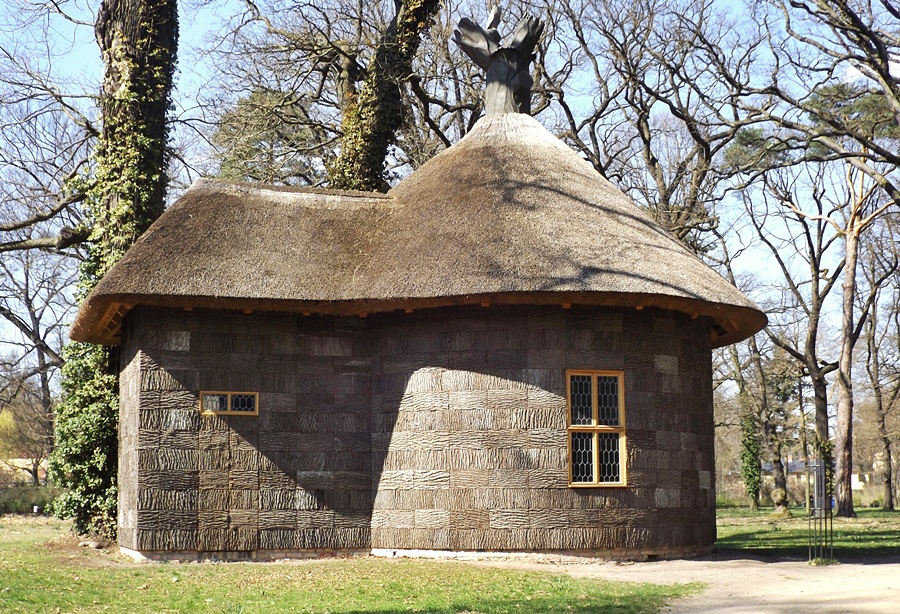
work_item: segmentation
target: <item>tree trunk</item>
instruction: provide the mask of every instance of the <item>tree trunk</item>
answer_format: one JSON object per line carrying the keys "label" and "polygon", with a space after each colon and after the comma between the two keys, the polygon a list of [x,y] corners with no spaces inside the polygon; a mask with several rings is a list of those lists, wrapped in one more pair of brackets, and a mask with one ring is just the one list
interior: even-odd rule
{"label": "tree trunk", "polygon": [[345,91],[342,103],[342,124],[341,153],[329,168],[330,184],[333,188],[371,191],[376,190],[386,191],[388,186],[385,176],[385,160],[403,120],[401,88],[412,72],[412,62],[418,49],[421,35],[430,25],[440,5],[437,0],[402,0],[395,16],[378,45],[374,57],[367,68],[365,78],[359,92]]}
{"label": "tree trunk", "polygon": [[[87,202],[93,225],[89,257],[82,267],[82,288],[90,289],[165,209],[168,121],[178,35],[176,0],[103,0],[94,29],[105,67],[100,103],[102,128],[96,149],[96,182]],[[54,511],[60,516],[73,518],[76,532],[97,532],[113,538],[116,532],[118,391],[116,354],[110,348],[72,342],[66,349],[67,361],[63,369],[63,401],[57,411],[57,444],[49,466],[57,484],[69,491],[54,501]]]}
{"label": "tree trunk", "polygon": [[807,367],[812,385],[815,411],[816,449],[816,453],[821,458],[823,444],[829,441],[827,385],[826,379],[822,372],[815,363],[815,355],[807,363]]}
{"label": "tree trunk", "polygon": [[879,412],[879,428],[882,444],[883,461],[882,465],[881,478],[883,482],[883,490],[882,509],[885,511],[894,511],[893,484],[893,459],[891,441],[890,435],[886,427],[884,414]]}
{"label": "tree trunk", "polygon": [[40,469],[41,459],[32,459],[31,465],[29,470],[32,480],[32,485],[36,487],[40,486]]}
{"label": "tree trunk", "polygon": [[767,448],[772,466],[773,482],[773,488],[771,492],[771,497],[774,507],[774,513],[779,514],[785,514],[788,510],[787,483],[785,469],[781,454],[780,443],[778,440],[778,434],[773,425],[766,423],[764,426]]}
{"label": "tree trunk", "polygon": [[851,484],[853,465],[852,442],[853,393],[852,384],[853,349],[855,344],[854,327],[854,304],[856,293],[856,274],[859,245],[859,235],[852,218],[847,227],[845,243],[845,258],[842,308],[841,348],[837,380],[837,417],[835,446],[836,468],[835,485],[836,515],[840,517],[856,517],[853,505]]}
{"label": "tree trunk", "polygon": [[[829,436],[828,413],[827,382],[824,371],[816,364],[815,354],[807,353],[807,367],[812,385],[814,398],[816,435],[814,445],[814,454],[817,459],[825,464],[826,476],[825,480],[826,488],[833,493],[834,469],[833,460],[834,448]],[[810,461],[807,457],[807,466]]]}
{"label": "tree trunk", "polygon": [[[881,363],[882,359],[878,335],[878,308],[877,300],[865,325],[868,352],[866,367],[872,389],[875,414],[876,425],[882,446],[882,467],[879,473],[883,484],[882,509],[886,511],[894,511],[892,478],[893,466],[891,438],[886,425],[885,392],[882,382]],[[892,406],[896,399],[896,395],[900,390],[895,389],[895,395],[888,399],[888,407]]]}
{"label": "tree trunk", "polygon": [[[54,420],[53,393],[50,380],[50,372],[51,365],[43,348],[39,344],[36,349],[40,371],[39,376],[40,381],[41,407],[40,418],[42,422],[40,432],[46,433],[46,438],[42,443],[42,450],[45,456],[37,461],[33,474],[34,484],[40,486],[39,470],[41,462],[48,459],[54,448],[54,435],[53,428]],[[34,329],[38,330],[37,314],[31,309]]]}
{"label": "tree trunk", "polygon": [[97,147],[97,202],[93,208],[96,222],[91,238],[94,245],[92,252],[99,259],[97,277],[105,273],[164,210],[167,179],[166,168],[169,156],[167,124],[178,37],[177,0],[104,0],[97,17],[95,33],[105,67],[100,103],[102,130]]}
{"label": "tree trunk", "polygon": [[[741,474],[750,503],[750,509],[754,511],[759,509],[760,490],[762,479],[762,474],[758,435],[758,422],[754,413],[744,408],[741,420],[741,449],[740,453],[741,463]],[[746,391],[742,391],[742,402],[749,402],[746,398]]]}

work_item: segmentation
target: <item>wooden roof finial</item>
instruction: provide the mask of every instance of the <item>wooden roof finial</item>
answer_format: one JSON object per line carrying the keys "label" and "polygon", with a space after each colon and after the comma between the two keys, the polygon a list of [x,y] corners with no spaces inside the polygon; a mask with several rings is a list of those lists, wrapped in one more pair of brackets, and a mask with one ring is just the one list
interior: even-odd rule
{"label": "wooden roof finial", "polygon": [[500,46],[501,37],[496,27],[500,23],[501,11],[496,5],[490,13],[487,29],[482,28],[468,18],[461,18],[452,38],[474,63],[486,71],[485,110],[487,116],[508,113],[531,113],[531,88],[533,84],[529,66],[534,57],[533,52],[545,24],[533,16],[525,16],[519,22],[508,46]]}

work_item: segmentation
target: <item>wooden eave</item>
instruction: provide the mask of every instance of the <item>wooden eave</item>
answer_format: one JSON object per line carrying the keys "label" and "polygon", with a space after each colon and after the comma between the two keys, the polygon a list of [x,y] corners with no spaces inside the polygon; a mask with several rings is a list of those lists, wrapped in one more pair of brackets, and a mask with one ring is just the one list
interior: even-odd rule
{"label": "wooden eave", "polygon": [[511,292],[460,296],[422,297],[328,301],[170,295],[155,295],[95,296],[83,307],[69,333],[74,340],[109,345],[119,345],[123,319],[136,305],[185,309],[215,309],[247,313],[258,312],[288,312],[308,315],[363,316],[401,310],[408,312],[424,309],[457,306],[530,305],[559,305],[561,309],[581,305],[642,309],[650,307],[684,313],[693,318],[702,317],[710,318],[710,347],[721,347],[743,339],[761,330],[767,323],[767,318],[762,312],[746,307],[711,303],[696,299],[667,295],[591,292]]}

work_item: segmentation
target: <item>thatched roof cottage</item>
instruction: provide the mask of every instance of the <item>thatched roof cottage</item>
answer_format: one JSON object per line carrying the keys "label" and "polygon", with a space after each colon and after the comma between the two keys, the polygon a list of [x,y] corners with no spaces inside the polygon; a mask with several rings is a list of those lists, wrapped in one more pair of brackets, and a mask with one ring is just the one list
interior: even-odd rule
{"label": "thatched roof cottage", "polygon": [[121,379],[119,542],[123,548],[149,556],[276,556],[323,551],[568,551],[624,558],[690,555],[709,551],[715,538],[711,349],[745,338],[765,326],[765,315],[529,115],[501,111],[487,116],[460,142],[432,159],[385,195],[198,181],[167,211],[100,282],[81,308],[70,335],[77,340],[121,345]]}

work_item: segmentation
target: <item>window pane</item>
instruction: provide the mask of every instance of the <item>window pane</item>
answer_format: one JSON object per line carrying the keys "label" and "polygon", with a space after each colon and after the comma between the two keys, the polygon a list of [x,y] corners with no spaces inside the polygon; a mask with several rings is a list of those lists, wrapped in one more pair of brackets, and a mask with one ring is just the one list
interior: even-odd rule
{"label": "window pane", "polygon": [[619,378],[615,376],[597,376],[597,383],[598,415],[598,424],[609,426],[619,426],[619,403],[618,386]]}
{"label": "window pane", "polygon": [[593,433],[581,433],[577,432],[571,434],[572,468],[572,482],[594,482]]}
{"label": "window pane", "polygon": [[592,411],[592,377],[589,375],[571,375],[570,379],[571,425],[591,425],[593,420]]}
{"label": "window pane", "polygon": [[599,475],[599,482],[620,482],[620,437],[618,433],[598,433]]}
{"label": "window pane", "polygon": [[231,396],[231,411],[236,412],[253,412],[256,410],[255,403],[256,399],[255,395],[247,395],[235,394]]}
{"label": "window pane", "polygon": [[223,394],[204,394],[202,398],[202,412],[223,412],[227,411],[227,395]]}

